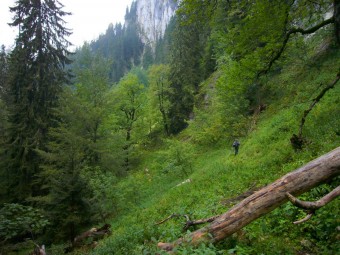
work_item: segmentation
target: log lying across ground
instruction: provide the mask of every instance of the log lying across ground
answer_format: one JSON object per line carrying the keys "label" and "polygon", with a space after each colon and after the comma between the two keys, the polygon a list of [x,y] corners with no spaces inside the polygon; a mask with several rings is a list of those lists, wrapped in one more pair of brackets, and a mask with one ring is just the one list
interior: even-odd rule
{"label": "log lying across ground", "polygon": [[170,251],[175,247],[183,243],[188,243],[192,245],[196,245],[202,242],[216,242],[230,236],[251,222],[275,209],[275,208],[288,201],[287,193],[297,196],[339,175],[340,175],[340,146],[332,151],[312,161],[298,169],[289,173],[271,184],[261,189],[245,199],[225,213],[216,218],[214,221],[205,227],[191,233],[187,236],[179,239],[172,243],[158,243],[159,248]]}
{"label": "log lying across ground", "polygon": [[[106,224],[99,228],[91,228],[90,230],[86,231],[74,238],[74,239],[70,246],[66,247],[64,251],[65,254],[71,252],[76,248],[84,246],[84,245],[89,247],[94,248],[98,245],[97,241],[110,234],[111,234],[111,229],[110,231],[111,226],[110,224]],[[91,239],[93,240],[88,240]]]}

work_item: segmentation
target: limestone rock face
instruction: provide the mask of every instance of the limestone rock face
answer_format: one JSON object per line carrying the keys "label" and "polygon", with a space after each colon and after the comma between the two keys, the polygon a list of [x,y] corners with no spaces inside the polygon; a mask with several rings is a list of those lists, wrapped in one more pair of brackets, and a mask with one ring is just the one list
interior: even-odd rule
{"label": "limestone rock face", "polygon": [[166,28],[171,18],[175,13],[178,7],[178,1],[174,0],[136,0],[137,8],[137,21],[139,25],[142,41],[147,44],[151,44],[152,47],[157,40],[163,37]]}

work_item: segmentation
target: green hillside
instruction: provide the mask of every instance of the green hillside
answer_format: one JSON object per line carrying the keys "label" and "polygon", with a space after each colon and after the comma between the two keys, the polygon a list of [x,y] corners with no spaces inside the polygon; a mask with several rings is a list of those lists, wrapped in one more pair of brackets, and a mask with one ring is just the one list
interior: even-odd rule
{"label": "green hillside", "polygon": [[[267,107],[263,112],[250,116],[247,133],[240,138],[241,144],[239,155],[235,156],[231,146],[232,140],[224,140],[214,146],[201,145],[195,141],[199,135],[194,119],[189,127],[176,137],[165,139],[154,144],[150,144],[141,150],[141,163],[129,176],[119,181],[111,190],[118,196],[110,202],[115,207],[117,215],[108,221],[112,226],[112,234],[100,242],[92,252],[81,250],[76,254],[88,253],[93,254],[158,254],[157,242],[171,242],[184,235],[182,231],[185,219],[181,217],[172,219],[160,225],[155,225],[172,214],[189,215],[191,219],[200,219],[220,214],[226,211],[238,201],[232,199],[251,189],[262,187],[319,156],[339,146],[339,86],[329,91],[308,116],[304,129],[305,147],[300,151],[295,151],[289,142],[293,133],[297,133],[303,112],[308,108],[313,99],[320,91],[320,84],[330,83],[338,70],[340,52],[336,49],[329,49],[320,56],[312,56],[307,64],[303,64],[296,58],[284,66],[281,73],[268,78],[265,89],[270,92],[264,98]],[[304,217],[305,213],[288,203],[254,222],[228,239],[216,245],[203,245],[195,249],[191,247],[180,247],[178,254],[333,254],[339,249],[338,230],[339,200],[336,200],[322,209],[308,222],[301,225],[293,225],[292,222]],[[332,183],[316,188],[301,197],[307,200],[316,200],[338,185],[339,178]],[[187,180],[191,181],[177,186]]]}
{"label": "green hillside", "polygon": [[[157,247],[158,243],[171,243],[205,225],[185,227],[185,222],[207,218],[224,213],[250,194],[316,158],[340,146],[340,81],[340,38],[339,1],[280,0],[214,1],[181,1],[178,11],[168,26],[164,36],[153,49],[139,38],[135,1],[128,15],[129,25],[110,25],[107,33],[77,49],[74,55],[68,52],[65,38],[70,34],[61,21],[65,14],[57,1],[55,6],[40,0],[44,8],[20,0],[12,10],[15,14],[13,25],[21,28],[15,47],[9,53],[3,47],[0,53],[0,186],[0,254],[28,254],[38,247],[46,246],[46,254],[101,255],[168,254]],[[339,198],[317,210],[309,221],[297,225],[292,223],[309,214],[287,202],[218,243],[200,243],[197,247],[188,243],[175,247],[173,254],[230,254],[245,255],[256,254],[333,255],[340,251],[339,212]],[[340,180],[338,176],[298,197],[303,200],[316,201],[339,185]],[[240,141],[239,153],[235,155],[232,145],[235,139]],[[35,20],[50,29],[44,34]],[[41,19],[53,12],[57,19]]]}
{"label": "green hillside", "polygon": [[[339,50],[331,50],[312,61],[309,65],[301,65],[297,59],[285,66],[280,74],[269,78],[266,85],[271,93],[266,99],[268,103],[265,111],[253,116],[248,133],[240,139],[241,143],[239,155],[234,156],[230,141],[226,140],[219,146],[206,147],[198,145],[193,142],[191,126],[175,138],[163,141],[162,145],[155,148],[145,148],[140,166],[132,175],[120,182],[114,187],[125,200],[117,200],[121,216],[111,219],[112,235],[105,239],[91,254],[157,254],[157,241],[170,242],[182,236],[184,218],[174,218],[160,225],[155,224],[173,214],[190,215],[190,219],[200,219],[216,215],[226,211],[236,202],[223,203],[229,199],[236,197],[250,189],[268,184],[317,157],[339,146],[339,119],[336,115],[339,111],[339,85],[330,91],[313,110],[308,117],[304,129],[306,144],[302,151],[294,151],[290,143],[290,137],[297,132],[303,111],[308,108],[313,98],[317,93],[316,84],[332,81],[339,66]],[[336,228],[339,223],[339,201],[337,200],[323,208],[308,222],[301,225],[293,225],[293,221],[304,217],[304,212],[287,203],[266,216],[257,220],[227,240],[215,246],[203,245],[195,250],[191,248],[180,248],[180,254],[335,254],[339,247],[338,232]],[[314,189],[307,194],[303,194],[303,199],[315,200],[330,190],[330,186],[326,185]],[[176,186],[189,178],[191,182]],[[340,182],[336,181],[331,186],[335,186]]]}

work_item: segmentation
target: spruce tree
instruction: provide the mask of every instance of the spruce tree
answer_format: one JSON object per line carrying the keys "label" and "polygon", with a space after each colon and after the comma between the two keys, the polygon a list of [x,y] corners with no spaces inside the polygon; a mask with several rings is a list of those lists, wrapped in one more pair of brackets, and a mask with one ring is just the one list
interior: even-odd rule
{"label": "spruce tree", "polygon": [[98,204],[100,204],[93,195],[91,183],[96,182],[96,177],[92,176],[94,172],[101,173],[112,169],[114,158],[110,149],[116,141],[111,137],[112,130],[106,122],[110,111],[107,95],[109,91],[109,72],[110,62],[98,55],[92,55],[89,45],[85,44],[77,53],[72,66],[75,76],[75,85],[65,86],[59,100],[59,105],[55,112],[58,117],[56,127],[50,128],[48,134],[49,140],[47,152],[39,151],[44,162],[40,176],[43,181],[46,195],[34,198],[45,210],[50,222],[51,231],[47,231],[51,240],[71,240],[81,232],[82,228],[96,220],[93,213],[98,213]]}
{"label": "spruce tree", "polygon": [[203,52],[200,35],[200,28],[195,25],[185,25],[183,20],[186,17],[179,17],[172,35],[172,41],[170,45],[170,50],[171,54],[170,61],[170,84],[171,92],[169,97],[170,101],[170,108],[168,113],[168,117],[170,121],[169,130],[171,134],[177,134],[185,128],[187,127],[187,121],[189,120],[194,108],[194,97],[198,90],[199,83],[202,79],[202,72],[200,64],[202,57],[202,52]]}
{"label": "spruce tree", "polygon": [[10,55],[9,63],[10,65],[7,97],[9,113],[9,127],[7,131],[7,139],[2,156],[2,165],[0,169],[4,177],[3,182],[7,195],[5,200],[10,201],[22,202],[29,197],[40,194],[40,187],[36,182],[36,175],[39,171],[40,160],[35,150],[46,150],[47,138],[47,131],[52,126],[53,110],[58,104],[58,96],[62,88],[62,84],[66,82],[68,74],[64,70],[65,66],[69,63],[67,47],[71,44],[65,39],[71,32],[64,27],[65,23],[63,16],[70,14],[61,10],[63,6],[58,0],[17,0],[15,6],[9,9],[14,15],[13,22],[9,25],[18,27],[19,31],[15,47]]}
{"label": "spruce tree", "polygon": [[3,100],[3,96],[7,87],[8,75],[8,58],[5,47],[4,45],[1,46],[0,57],[0,99],[1,97]]}
{"label": "spruce tree", "polygon": [[[0,53],[0,156],[3,152],[3,146],[6,139],[5,137],[5,133],[7,121],[7,113],[5,108],[5,104],[6,94],[5,92],[7,88],[8,74],[8,60],[4,45],[2,45]],[[4,185],[3,181],[1,181],[5,179],[5,172],[0,170],[0,183],[0,187]],[[6,192],[2,189],[0,189],[0,203],[2,203],[1,198],[5,196]],[[1,157],[0,160],[2,159]]]}
{"label": "spruce tree", "polygon": [[[58,127],[54,128],[50,128],[49,135],[52,141],[47,144],[48,152],[39,151],[40,156],[44,159],[44,164],[41,165],[42,170],[39,175],[40,178],[45,180],[44,185],[47,196],[35,197],[35,201],[45,210],[48,218],[51,224],[44,237],[55,242],[68,240],[72,241],[77,234],[79,234],[81,228],[86,225],[91,221],[91,207],[89,201],[92,192],[88,186],[87,180],[84,179],[81,173],[86,165],[84,160],[87,141],[76,134],[77,126],[72,125],[69,119],[65,119],[64,123],[59,123]],[[74,113],[67,104],[58,108],[62,117],[71,118],[70,114]],[[64,95],[65,103],[73,98]]]}

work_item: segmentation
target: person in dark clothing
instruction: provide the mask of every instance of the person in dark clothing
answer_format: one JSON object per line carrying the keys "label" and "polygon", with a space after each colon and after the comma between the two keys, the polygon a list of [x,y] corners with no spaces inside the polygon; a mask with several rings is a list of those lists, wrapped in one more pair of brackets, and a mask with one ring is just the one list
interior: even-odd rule
{"label": "person in dark clothing", "polygon": [[238,153],[239,148],[240,144],[240,143],[237,139],[233,142],[232,147],[234,147],[235,151],[235,157]]}

